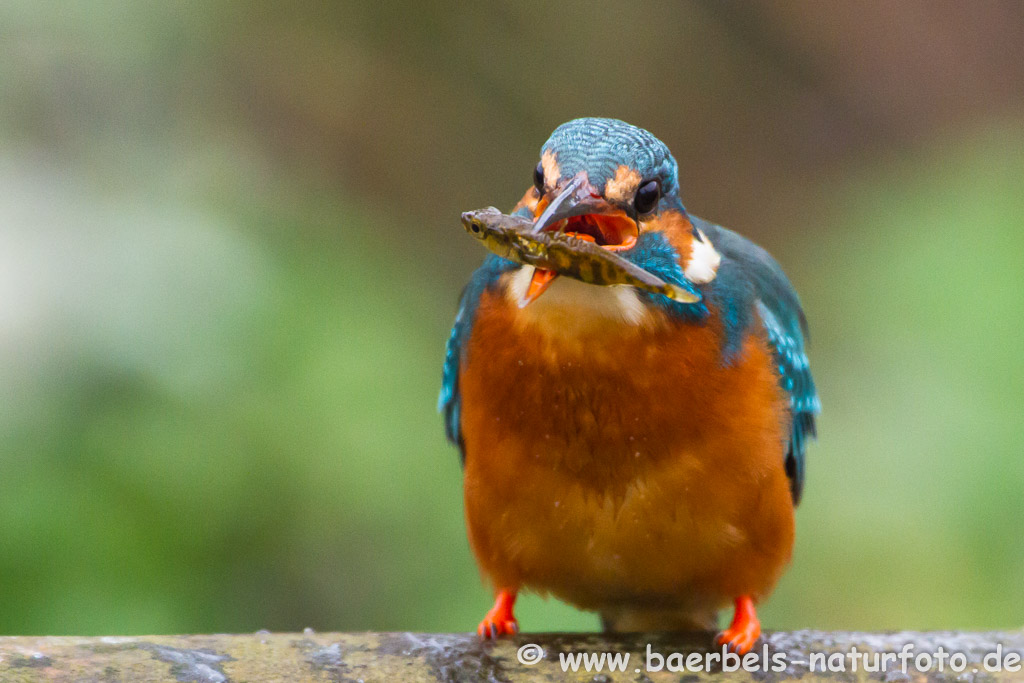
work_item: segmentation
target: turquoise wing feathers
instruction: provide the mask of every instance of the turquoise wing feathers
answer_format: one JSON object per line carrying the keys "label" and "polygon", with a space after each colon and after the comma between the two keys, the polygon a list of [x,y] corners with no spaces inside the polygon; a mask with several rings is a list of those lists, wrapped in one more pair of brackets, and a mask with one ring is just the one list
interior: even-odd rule
{"label": "turquoise wing feathers", "polygon": [[[723,258],[718,277],[712,284],[715,299],[730,302],[726,309],[740,310],[742,314],[726,320],[728,338],[731,334],[737,342],[751,325],[760,324],[772,349],[780,384],[788,395],[792,420],[785,466],[790,481],[794,503],[799,503],[804,485],[806,448],[808,441],[816,436],[816,417],[820,412],[821,406],[805,350],[808,334],[806,320],[797,294],[779,265],[768,252],[741,236],[717,225],[692,217],[692,221],[709,237]],[[731,331],[728,327],[733,320],[737,329]]]}
{"label": "turquoise wing feathers", "polygon": [[517,264],[494,255],[488,255],[483,264],[475,272],[462,293],[454,325],[447,342],[442,375],[442,386],[438,401],[438,411],[442,414],[447,438],[459,448],[461,461],[465,462],[465,452],[460,423],[461,399],[459,391],[459,375],[465,349],[472,328],[480,298],[487,289],[495,285],[502,273],[514,268]]}

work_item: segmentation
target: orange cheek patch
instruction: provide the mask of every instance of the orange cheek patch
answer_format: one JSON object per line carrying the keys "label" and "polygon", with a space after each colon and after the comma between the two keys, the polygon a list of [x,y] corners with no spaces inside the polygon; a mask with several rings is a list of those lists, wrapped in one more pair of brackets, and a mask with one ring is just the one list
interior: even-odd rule
{"label": "orange cheek patch", "polygon": [[539,211],[538,207],[541,201],[539,194],[535,187],[530,187],[520,200],[514,207],[513,212],[517,211],[524,207],[528,208],[535,216],[538,215]]}
{"label": "orange cheek patch", "polygon": [[540,216],[550,203],[550,201],[547,195],[543,195],[545,196],[540,196],[535,205],[532,209],[535,217],[536,218]]}
{"label": "orange cheek patch", "polygon": [[555,156],[551,151],[546,151],[542,154],[541,163],[544,174],[544,181],[547,188],[554,188],[561,176],[561,172]]}
{"label": "orange cheek patch", "polygon": [[680,265],[685,265],[691,257],[693,236],[692,231],[692,225],[689,220],[676,210],[669,210],[661,213],[648,220],[642,221],[642,225],[645,232],[652,231],[658,231],[663,233],[671,246],[678,252]]}

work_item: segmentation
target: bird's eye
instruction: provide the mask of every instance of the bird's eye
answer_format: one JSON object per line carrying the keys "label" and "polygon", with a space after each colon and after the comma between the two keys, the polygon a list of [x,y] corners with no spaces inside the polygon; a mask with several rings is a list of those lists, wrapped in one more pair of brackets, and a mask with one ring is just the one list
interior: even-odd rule
{"label": "bird's eye", "polygon": [[533,182],[539,194],[543,195],[544,191],[544,171],[542,163],[539,162],[535,168],[533,174]]}
{"label": "bird's eye", "polygon": [[634,202],[635,208],[638,214],[645,214],[651,212],[657,205],[661,196],[661,189],[658,180],[650,180],[639,187],[636,192]]}

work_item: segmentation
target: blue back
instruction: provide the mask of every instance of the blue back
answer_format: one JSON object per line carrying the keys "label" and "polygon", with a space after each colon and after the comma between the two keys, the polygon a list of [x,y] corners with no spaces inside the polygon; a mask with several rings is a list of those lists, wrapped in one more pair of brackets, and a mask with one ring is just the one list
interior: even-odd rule
{"label": "blue back", "polygon": [[724,323],[726,335],[723,357],[726,361],[737,352],[751,325],[760,324],[772,349],[782,387],[789,397],[792,420],[790,439],[785,465],[795,503],[799,503],[804,483],[806,442],[816,435],[815,417],[820,411],[820,403],[805,352],[807,325],[797,294],[779,265],[767,251],[732,231],[691,215],[693,225],[704,233],[723,257],[717,276],[710,284],[709,303],[719,311]]}

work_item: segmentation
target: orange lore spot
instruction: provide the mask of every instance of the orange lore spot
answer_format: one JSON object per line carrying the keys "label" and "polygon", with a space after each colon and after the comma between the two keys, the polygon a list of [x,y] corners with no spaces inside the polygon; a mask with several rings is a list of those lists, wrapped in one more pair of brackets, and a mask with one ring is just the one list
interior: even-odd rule
{"label": "orange lore spot", "polygon": [[549,150],[542,154],[541,162],[544,174],[544,179],[546,188],[550,189],[555,187],[559,182],[561,175],[560,168],[554,153]]}
{"label": "orange lore spot", "polygon": [[548,200],[542,197],[535,187],[531,186],[512,210],[513,213],[524,207],[528,208],[535,217],[546,207]]}
{"label": "orange lore spot", "polygon": [[604,194],[607,199],[621,202],[625,202],[630,199],[642,180],[640,173],[634,169],[624,165],[620,165],[616,170],[615,176],[607,181],[604,191]]}

